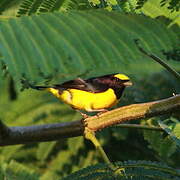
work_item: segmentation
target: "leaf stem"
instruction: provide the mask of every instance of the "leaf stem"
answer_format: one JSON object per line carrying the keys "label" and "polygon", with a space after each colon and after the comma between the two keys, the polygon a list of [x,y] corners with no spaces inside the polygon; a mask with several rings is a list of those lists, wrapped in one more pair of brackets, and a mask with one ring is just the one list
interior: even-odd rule
{"label": "leaf stem", "polygon": [[84,137],[92,142],[97,150],[99,151],[101,155],[104,160],[109,166],[112,170],[116,170],[116,168],[111,162],[107,156],[99,142],[95,136],[95,133],[86,127],[86,129],[85,127]]}
{"label": "leaf stem", "polygon": [[151,58],[160,64],[165,68],[178,79],[180,80],[180,74],[171,67],[160,58],[153,54],[151,54],[145,51],[140,45],[139,41],[140,41],[139,39],[135,39],[134,41],[139,50],[140,51],[145,55]]}

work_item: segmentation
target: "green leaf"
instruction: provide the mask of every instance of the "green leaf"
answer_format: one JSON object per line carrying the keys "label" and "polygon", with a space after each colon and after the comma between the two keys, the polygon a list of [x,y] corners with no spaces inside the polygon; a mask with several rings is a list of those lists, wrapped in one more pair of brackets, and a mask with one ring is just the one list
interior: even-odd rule
{"label": "green leaf", "polygon": [[[9,72],[18,83],[20,78],[24,77],[34,82],[41,82],[47,79],[53,79],[53,82],[61,82],[78,76],[83,77],[88,77],[117,72],[127,73],[138,76],[140,71],[140,75],[160,71],[162,67],[149,59],[145,59],[137,49],[134,43],[134,39],[140,38],[142,43],[147,50],[161,56],[161,49],[167,51],[173,48],[177,42],[177,35],[160,22],[140,15],[129,15],[113,12],[109,13],[104,11],[81,12],[76,12],[67,13],[54,13],[28,17],[24,17],[16,19],[12,19],[5,23],[0,23],[0,51],[3,56],[2,60],[7,64]],[[171,62],[170,65],[176,65],[176,62]]]}
{"label": "green leaf", "polygon": [[0,119],[5,123],[13,125],[31,125],[57,122],[66,121],[71,121],[79,119],[80,115],[80,114],[73,110],[69,107],[63,103],[62,103],[56,98],[46,92],[40,92],[33,90],[28,90],[24,91],[19,94],[18,95],[18,100],[16,101],[11,101],[8,96],[8,88],[5,87],[8,85],[8,80],[5,84],[5,81],[2,89],[1,87],[0,102]]}
{"label": "green leaf", "polygon": [[142,12],[148,16],[153,17],[151,18],[161,17],[159,16],[164,17],[171,19],[172,21],[168,22],[171,23],[178,23],[176,24],[180,25],[180,21],[179,12],[177,11],[171,12],[169,8],[167,8],[168,4],[164,5],[166,6],[161,6],[161,3],[159,3],[163,0],[148,0],[144,5],[141,10]]}
{"label": "green leaf", "polygon": [[[180,123],[176,123],[172,126],[174,127],[171,126],[168,127],[166,124],[161,121],[158,121],[159,124],[161,128],[163,128],[166,132],[167,133],[169,134],[171,138],[175,141],[178,146],[180,147]],[[172,127],[172,129],[170,128],[171,127]]]}
{"label": "green leaf", "polygon": [[[21,0],[1,0],[0,2],[0,18],[8,16],[7,17],[8,19],[11,15],[12,18],[14,15],[14,18],[16,14],[20,3],[23,1]],[[3,16],[1,16],[2,13]]]}
{"label": "green leaf", "polygon": [[67,1],[68,0],[23,0],[17,13],[17,16],[27,15],[31,15],[37,13],[48,12],[52,12],[59,9],[63,4],[63,3]]}
{"label": "green leaf", "polygon": [[145,131],[144,134],[144,139],[148,141],[150,145],[147,147],[149,147],[157,152],[162,159],[164,160],[168,160],[168,159],[171,155],[175,153],[176,149],[176,144],[168,137],[170,136],[168,136],[164,138],[163,139],[162,133],[154,132]]}
{"label": "green leaf", "polygon": [[[40,4],[42,4],[44,0],[37,0],[39,1],[35,0],[24,0],[20,5],[20,7],[17,13],[17,16],[26,15],[30,15],[36,12],[37,10],[38,12],[38,7],[42,5]],[[54,3],[52,0],[52,4]]]}
{"label": "green leaf", "polygon": [[172,11],[170,12],[179,11],[180,7],[180,3],[179,0],[161,0],[161,6],[167,5],[168,4],[167,8],[170,10]]}
{"label": "green leaf", "polygon": [[26,180],[24,179],[29,180],[38,180],[38,174],[33,171],[33,170],[28,168],[22,164],[17,162],[13,160],[10,163],[5,166],[4,170],[5,172],[4,179],[8,179],[9,180],[13,179]]}
{"label": "green leaf", "polygon": [[[94,166],[90,166],[87,168],[81,169],[81,170],[71,174],[63,179],[64,180],[68,180],[72,179],[75,180],[92,179],[90,180],[97,179],[103,179],[102,177],[106,177],[104,179],[108,179],[106,180],[113,179],[145,179],[152,179],[156,180],[158,179],[163,180],[178,179],[180,176],[180,172],[177,170],[167,166],[167,165],[160,163],[148,161],[127,161],[123,162],[116,162],[115,164],[117,168],[115,172],[110,169],[107,164],[98,164]],[[120,170],[121,168],[125,168],[124,173],[123,171],[120,175]]]}
{"label": "green leaf", "polygon": [[172,132],[176,137],[177,138],[180,140],[180,123],[179,122],[177,123],[171,128]]}
{"label": "green leaf", "polygon": [[6,161],[10,161],[8,160],[12,159],[12,156],[13,158],[16,154],[17,153],[19,152],[22,146],[23,145],[19,145],[17,146],[13,146],[15,147],[9,146],[5,148],[0,148],[0,153],[3,157],[4,155],[4,160]]}
{"label": "green leaf", "polygon": [[20,5],[19,9],[17,13],[17,16],[28,15],[38,14],[47,12],[62,11],[66,11],[71,9],[75,10],[76,9],[85,9],[92,8],[89,4],[89,2],[85,0],[23,0],[21,4]]}
{"label": "green leaf", "polygon": [[84,144],[83,141],[83,137],[75,137],[77,138],[68,139],[68,149],[59,151],[55,159],[53,159],[50,165],[51,172],[56,172],[56,171],[60,172],[61,175],[67,175],[68,173],[68,168],[64,168],[70,166],[73,164],[75,165],[79,161],[79,157],[77,155],[80,148],[83,148]]}
{"label": "green leaf", "polygon": [[[162,132],[148,131],[144,131],[144,139],[148,141],[149,143],[149,148],[150,148],[156,151],[159,155],[164,161],[168,161],[169,157],[173,155],[176,151],[176,143],[173,141],[172,140],[169,136],[164,137]],[[154,118],[153,120],[157,122],[160,119],[158,118]]]}
{"label": "green leaf", "polygon": [[44,143],[39,143],[37,151],[37,159],[41,161],[44,161],[52,151],[54,147],[56,144],[56,142],[48,142]]}
{"label": "green leaf", "polygon": [[82,137],[78,137],[76,138],[72,138],[68,139],[68,147],[70,151],[70,152],[72,155],[76,155],[78,150],[82,147],[83,147],[84,143],[84,138]]}
{"label": "green leaf", "polygon": [[56,179],[54,180],[59,179],[60,179],[58,174],[54,172],[50,171],[46,172],[48,173],[43,173],[43,174],[40,178],[39,180],[45,180]]}

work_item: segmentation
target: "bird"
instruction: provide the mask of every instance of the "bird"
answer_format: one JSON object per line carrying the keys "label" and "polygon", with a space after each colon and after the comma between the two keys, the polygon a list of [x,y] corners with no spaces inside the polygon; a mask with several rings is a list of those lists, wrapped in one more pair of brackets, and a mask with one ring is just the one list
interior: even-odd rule
{"label": "bird", "polygon": [[81,113],[81,110],[88,112],[99,112],[108,111],[107,109],[111,108],[112,107],[118,103],[122,95],[125,88],[125,87],[133,85],[132,84],[132,83],[127,75],[118,73],[114,73],[116,74],[110,74],[97,77],[93,77],[88,79],[77,78],[73,80],[68,81],[61,84],[57,84],[50,86],[35,86],[31,85],[31,88],[38,90],[45,90],[51,93],[55,96],[60,100],[69,105],[74,109],[79,110]]}

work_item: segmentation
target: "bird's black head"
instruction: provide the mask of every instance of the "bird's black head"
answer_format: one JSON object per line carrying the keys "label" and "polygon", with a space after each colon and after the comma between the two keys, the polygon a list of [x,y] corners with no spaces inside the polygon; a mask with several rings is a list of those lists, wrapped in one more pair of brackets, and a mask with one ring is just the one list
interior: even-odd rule
{"label": "bird's black head", "polygon": [[93,83],[97,84],[98,85],[103,89],[101,90],[104,90],[108,88],[112,88],[115,92],[116,95],[118,99],[120,98],[125,88],[125,87],[133,85],[132,84],[132,83],[129,78],[129,77],[123,74],[109,74],[111,75],[107,75],[95,78],[94,80],[93,78]]}
{"label": "bird's black head", "polygon": [[98,83],[107,87],[109,87],[113,89],[115,88],[115,89],[123,87],[130,86],[132,85],[132,83],[129,78],[129,77],[123,74],[109,74],[111,75],[107,75],[96,78],[94,82]]}

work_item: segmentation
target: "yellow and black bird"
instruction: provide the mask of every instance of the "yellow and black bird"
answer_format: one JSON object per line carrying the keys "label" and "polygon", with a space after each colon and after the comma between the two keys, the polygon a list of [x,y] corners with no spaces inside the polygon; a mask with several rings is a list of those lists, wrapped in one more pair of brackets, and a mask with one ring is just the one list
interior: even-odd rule
{"label": "yellow and black bird", "polygon": [[64,83],[47,87],[43,86],[30,86],[33,88],[39,90],[46,90],[53,94],[54,95],[59,99],[68,104],[73,108],[79,110],[84,110],[90,112],[97,112],[104,111],[116,104],[119,100],[126,86],[128,86],[132,85],[131,81],[130,81],[129,77],[123,74],[111,74],[109,75],[108,75],[92,78],[85,80],[78,78],[77,79],[68,81]]}

